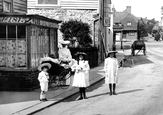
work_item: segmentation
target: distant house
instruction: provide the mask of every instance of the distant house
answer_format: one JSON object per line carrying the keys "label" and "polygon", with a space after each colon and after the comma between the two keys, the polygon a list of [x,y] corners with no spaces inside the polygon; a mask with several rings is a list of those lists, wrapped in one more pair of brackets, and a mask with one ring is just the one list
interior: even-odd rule
{"label": "distant house", "polygon": [[133,40],[137,39],[138,22],[138,18],[135,17],[131,12],[131,6],[127,6],[126,8],[127,9],[122,12],[116,12],[114,9],[114,15],[113,19],[114,25],[113,24],[114,34],[114,40],[121,40],[121,38],[125,40]]}

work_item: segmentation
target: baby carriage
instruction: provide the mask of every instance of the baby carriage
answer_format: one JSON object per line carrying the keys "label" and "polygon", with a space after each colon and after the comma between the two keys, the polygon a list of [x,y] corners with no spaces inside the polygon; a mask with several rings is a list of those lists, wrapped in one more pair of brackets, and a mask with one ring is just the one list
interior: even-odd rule
{"label": "baby carriage", "polygon": [[49,83],[49,87],[50,87],[55,90],[59,88],[60,87],[63,89],[65,89],[69,87],[71,82],[71,79],[70,79],[72,72],[71,73],[71,69],[72,68],[68,67],[61,66],[59,61],[57,60],[59,59],[54,59],[50,57],[44,57],[46,58],[41,58],[40,64],[41,62],[41,64],[44,63],[50,63],[51,65],[51,67],[48,71],[50,78]]}

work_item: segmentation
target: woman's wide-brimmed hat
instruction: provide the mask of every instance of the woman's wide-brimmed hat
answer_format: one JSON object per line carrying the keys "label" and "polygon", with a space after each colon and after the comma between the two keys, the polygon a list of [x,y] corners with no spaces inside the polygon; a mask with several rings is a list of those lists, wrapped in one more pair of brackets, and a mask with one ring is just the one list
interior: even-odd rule
{"label": "woman's wide-brimmed hat", "polygon": [[79,55],[86,56],[87,56],[87,54],[83,52],[78,52],[74,55],[77,56],[81,56]]}
{"label": "woman's wide-brimmed hat", "polygon": [[49,63],[42,63],[38,68],[39,71],[42,71],[42,68],[46,66],[46,68],[47,66],[49,70],[51,68],[51,64]]}
{"label": "woman's wide-brimmed hat", "polygon": [[118,51],[112,51],[114,50],[110,51],[107,51],[107,54],[114,53],[118,53]]}
{"label": "woman's wide-brimmed hat", "polygon": [[64,41],[60,41],[61,44],[70,44],[70,41],[66,40]]}

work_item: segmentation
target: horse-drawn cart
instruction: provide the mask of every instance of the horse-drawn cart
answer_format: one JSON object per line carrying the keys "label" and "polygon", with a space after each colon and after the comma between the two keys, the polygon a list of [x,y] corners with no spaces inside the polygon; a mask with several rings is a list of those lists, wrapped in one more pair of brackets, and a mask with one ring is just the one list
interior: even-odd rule
{"label": "horse-drawn cart", "polygon": [[[146,46],[143,40],[136,40],[136,42],[135,40],[131,46],[131,53],[133,56],[136,55],[141,51],[143,51],[143,54],[146,55]],[[135,55],[135,51],[138,50],[138,51]]]}

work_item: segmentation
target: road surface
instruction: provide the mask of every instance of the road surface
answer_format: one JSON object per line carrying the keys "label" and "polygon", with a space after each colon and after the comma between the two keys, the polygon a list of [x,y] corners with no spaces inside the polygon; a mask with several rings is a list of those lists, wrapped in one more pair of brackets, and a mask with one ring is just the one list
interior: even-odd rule
{"label": "road surface", "polygon": [[149,41],[151,42],[146,42],[147,51],[147,55],[145,57],[141,51],[137,56],[131,57],[134,59],[135,65],[134,67],[128,67],[120,68],[118,73],[119,81],[118,85],[117,86],[117,91],[118,95],[114,96],[110,96],[108,93],[109,89],[108,85],[104,85],[104,81],[99,82],[96,86],[87,89],[87,95],[89,99],[88,99],[77,101],[78,96],[76,95],[69,99],[45,109],[37,113],[34,114],[37,115],[68,115],[163,115],[163,60],[163,42]]}

